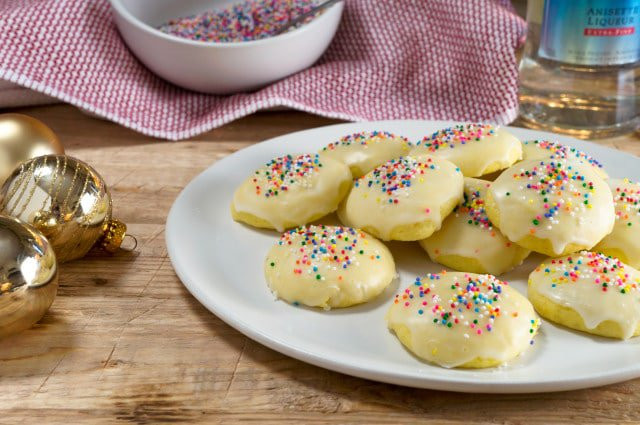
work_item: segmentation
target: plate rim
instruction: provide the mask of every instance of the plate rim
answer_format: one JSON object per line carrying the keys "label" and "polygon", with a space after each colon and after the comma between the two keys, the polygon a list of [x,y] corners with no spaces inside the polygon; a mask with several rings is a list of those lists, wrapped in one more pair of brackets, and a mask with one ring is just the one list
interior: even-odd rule
{"label": "plate rim", "polygon": [[[273,350],[306,363],[337,372],[363,379],[410,387],[459,392],[488,393],[533,393],[566,391],[600,386],[624,381],[640,377],[640,361],[635,368],[624,367],[593,375],[579,377],[572,379],[554,379],[532,382],[503,382],[481,381],[477,380],[472,383],[462,377],[438,378],[427,378],[397,371],[390,373],[359,366],[347,365],[334,359],[322,357],[316,353],[296,346],[258,331],[249,324],[235,316],[222,304],[209,297],[176,260],[179,256],[175,242],[177,227],[174,223],[181,202],[195,182],[205,177],[213,168],[230,161],[241,152],[257,148],[264,143],[278,143],[279,139],[316,132],[329,128],[349,128],[361,125],[400,125],[404,123],[444,127],[464,123],[456,121],[426,120],[384,120],[379,121],[351,122],[327,125],[288,133],[264,140],[238,150],[214,162],[190,180],[175,199],[168,214],[165,227],[165,243],[171,264],[176,274],[189,293],[210,312],[227,324],[249,338]],[[548,132],[513,126],[500,126],[505,128],[545,135],[551,138],[558,138],[587,144],[597,150],[611,151],[640,160],[638,156],[616,149],[590,142]]]}

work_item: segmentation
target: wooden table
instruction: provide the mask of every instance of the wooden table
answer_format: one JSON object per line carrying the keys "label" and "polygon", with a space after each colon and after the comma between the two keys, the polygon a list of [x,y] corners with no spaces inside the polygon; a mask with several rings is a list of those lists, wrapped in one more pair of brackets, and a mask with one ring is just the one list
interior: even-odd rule
{"label": "wooden table", "polygon": [[[476,420],[505,423],[536,422],[548,423],[640,421],[640,380],[595,389],[551,394],[515,395],[460,394],[399,387],[346,376],[294,360],[251,341],[208,312],[184,288],[171,268],[164,240],[165,220],[172,202],[189,181],[214,161],[260,140],[293,131],[330,124],[334,121],[296,112],[260,113],[189,140],[177,143],[154,140],[105,121],[89,118],[70,106],[61,105],[20,110],[47,122],[61,138],[68,153],[90,163],[103,175],[111,188],[115,215],[126,222],[140,243],[136,253],[121,252],[111,257],[93,253],[86,258],[62,265],[58,296],[49,312],[35,327],[19,335],[0,341],[0,423],[28,423],[49,422],[75,424],[82,420],[107,423],[209,422],[306,423],[413,423],[417,422],[452,423]],[[635,136],[601,141],[605,145],[640,154],[640,144]]]}

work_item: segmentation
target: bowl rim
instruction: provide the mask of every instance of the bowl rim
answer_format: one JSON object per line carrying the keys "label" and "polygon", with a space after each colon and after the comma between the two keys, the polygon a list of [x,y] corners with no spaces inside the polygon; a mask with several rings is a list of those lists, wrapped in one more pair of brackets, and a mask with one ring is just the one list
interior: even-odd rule
{"label": "bowl rim", "polygon": [[261,39],[248,41],[216,42],[196,41],[181,37],[165,33],[140,20],[136,17],[123,5],[121,0],[109,0],[112,9],[130,23],[139,29],[151,35],[173,42],[181,43],[202,48],[236,48],[244,46],[257,46],[274,42],[283,41],[287,39],[295,37],[300,34],[306,32],[319,25],[329,18],[328,13],[338,8],[338,21],[341,21],[341,15],[344,5],[344,0],[338,2],[330,7],[322,14],[308,23],[301,26],[300,27],[282,34]]}

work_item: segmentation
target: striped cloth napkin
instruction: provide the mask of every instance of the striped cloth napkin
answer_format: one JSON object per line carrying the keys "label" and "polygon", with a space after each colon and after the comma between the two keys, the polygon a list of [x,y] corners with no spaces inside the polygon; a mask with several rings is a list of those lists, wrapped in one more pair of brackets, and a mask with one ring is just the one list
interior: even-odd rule
{"label": "striped cloth napkin", "polygon": [[445,119],[465,121],[485,121],[505,124],[515,119],[517,112],[517,71],[515,50],[524,36],[525,24],[516,14],[508,0],[346,0],[343,20],[335,38],[325,55],[313,67],[257,91],[229,96],[213,96],[187,91],[168,83],[151,73],[132,56],[117,32],[107,0],[0,0],[0,79],[64,101],[147,135],[170,139],[187,138],[264,108],[284,106],[330,117],[356,121],[390,119]]}

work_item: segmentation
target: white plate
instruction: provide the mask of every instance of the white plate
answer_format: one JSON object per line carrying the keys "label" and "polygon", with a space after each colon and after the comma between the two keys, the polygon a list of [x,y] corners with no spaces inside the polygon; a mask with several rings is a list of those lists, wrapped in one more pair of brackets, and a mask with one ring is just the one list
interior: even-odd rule
{"label": "white plate", "polygon": [[[602,385],[640,377],[640,337],[624,342],[595,337],[572,331],[544,322],[535,344],[525,355],[503,367],[483,370],[449,370],[421,362],[404,349],[394,335],[387,331],[384,314],[395,292],[409,285],[417,275],[442,270],[442,266],[432,263],[416,243],[390,243],[400,274],[399,283],[369,304],[327,312],[293,306],[276,300],[266,286],[262,266],[264,256],[279,235],[274,232],[257,230],[232,221],[229,208],[234,189],[253,171],[274,157],[290,153],[312,152],[343,135],[363,130],[385,130],[405,135],[415,142],[424,135],[453,124],[449,122],[423,121],[388,121],[384,122],[342,124],[293,133],[257,144],[233,154],[217,162],[193,180],[178,197],[170,212],[167,223],[166,240],[172,264],[187,288],[203,305],[227,323],[249,337],[277,351],[312,364],[359,377],[402,385],[453,391],[499,393],[558,391]],[[613,177],[628,177],[640,181],[640,159],[624,153],[579,140],[531,130],[512,128],[513,133],[523,139],[550,139],[577,147],[599,159]],[[521,292],[526,293],[526,276],[543,258],[534,255],[525,264],[503,277]]]}

